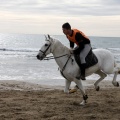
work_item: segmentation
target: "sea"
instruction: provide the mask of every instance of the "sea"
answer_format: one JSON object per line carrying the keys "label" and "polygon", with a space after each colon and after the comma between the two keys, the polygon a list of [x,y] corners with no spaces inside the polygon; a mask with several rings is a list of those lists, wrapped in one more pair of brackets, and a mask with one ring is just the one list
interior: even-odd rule
{"label": "sea", "polygon": [[[0,80],[12,80],[28,82],[42,85],[59,86],[64,86],[65,82],[65,80],[60,74],[58,68],[58,66],[53,58],[53,60],[46,61],[46,60],[41,61],[37,60],[36,56],[41,47],[45,42],[45,36],[41,34],[6,34],[0,33]],[[95,37],[89,36],[93,49],[99,48],[103,48],[109,50],[114,54],[116,62],[120,64],[120,37]],[[51,35],[55,38],[59,40],[65,45],[68,47],[69,47],[69,42],[65,36],[63,35]],[[96,80],[100,77],[99,76],[94,74],[88,77],[87,76],[87,80]],[[107,80],[111,80],[113,79],[113,75],[109,75],[104,79]],[[118,75],[117,80],[120,80],[120,75]]]}

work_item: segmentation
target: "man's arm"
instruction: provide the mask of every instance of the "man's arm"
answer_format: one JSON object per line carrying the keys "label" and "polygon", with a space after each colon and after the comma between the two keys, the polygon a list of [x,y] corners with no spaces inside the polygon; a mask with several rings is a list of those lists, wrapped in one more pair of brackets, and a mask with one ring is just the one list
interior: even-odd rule
{"label": "man's arm", "polygon": [[70,48],[72,48],[73,50],[74,46],[74,42],[73,42],[69,40],[70,44]]}
{"label": "man's arm", "polygon": [[84,43],[85,45],[84,40],[83,36],[80,34],[80,33],[76,33],[76,34],[75,38],[79,45],[79,49],[80,47],[81,51],[84,47]]}
{"label": "man's arm", "polygon": [[70,41],[67,36],[66,36],[70,43],[70,48],[73,49],[74,47],[74,42]]}

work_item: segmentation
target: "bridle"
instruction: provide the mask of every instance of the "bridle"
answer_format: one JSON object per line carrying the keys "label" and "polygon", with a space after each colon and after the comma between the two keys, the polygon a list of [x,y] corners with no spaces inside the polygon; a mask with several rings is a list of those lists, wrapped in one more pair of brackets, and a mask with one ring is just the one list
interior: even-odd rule
{"label": "bridle", "polygon": [[[45,57],[44,60],[56,59],[57,58],[63,57],[68,55],[70,54],[64,54],[66,55],[63,55],[56,57],[53,56]],[[43,53],[44,56],[46,56],[46,53],[49,48],[50,48],[51,44],[51,42],[45,51],[39,50],[39,51]],[[49,41],[49,42],[51,41],[47,40],[45,41]]]}
{"label": "bridle", "polygon": [[[39,50],[39,51],[43,53],[44,56],[46,56],[46,52],[47,52],[51,45],[51,42],[45,51]],[[51,41],[47,40],[45,41],[49,41],[49,42]]]}
{"label": "bridle", "polygon": [[[66,62],[61,72],[63,72],[70,58],[71,58],[72,59],[72,63],[73,61],[73,59],[71,57],[71,53],[70,56],[69,54],[67,54],[60,56],[56,57],[52,56],[46,57],[46,53],[49,48],[50,48],[51,44],[52,43],[50,43],[46,50],[44,51],[40,50],[38,51],[42,52],[45,57],[44,60],[47,60],[60,58],[66,56],[67,56],[69,55],[68,60]],[[48,41],[50,42],[51,41],[47,40]]]}

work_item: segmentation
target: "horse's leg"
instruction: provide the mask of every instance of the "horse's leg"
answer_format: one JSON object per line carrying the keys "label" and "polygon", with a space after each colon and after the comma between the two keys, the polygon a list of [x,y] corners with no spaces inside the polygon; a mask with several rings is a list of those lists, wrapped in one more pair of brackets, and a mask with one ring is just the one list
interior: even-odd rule
{"label": "horse's leg", "polygon": [[114,86],[119,87],[119,84],[116,80],[118,72],[115,72],[114,75],[112,83]]}
{"label": "horse's leg", "polygon": [[64,91],[65,93],[69,93],[69,88],[71,83],[72,82],[66,79],[65,82],[65,87]]}
{"label": "horse's leg", "polygon": [[100,70],[95,73],[98,74],[100,77],[94,84],[96,91],[99,91],[100,88],[98,84],[100,83],[98,82],[101,82],[107,75],[103,72]]}
{"label": "horse's leg", "polygon": [[67,79],[63,73],[63,72],[60,71],[60,73],[65,79],[65,87],[64,91],[65,93],[69,93],[69,88],[71,84],[71,81],[67,80]]}
{"label": "horse's leg", "polygon": [[74,77],[74,81],[77,85],[81,92],[83,96],[83,101],[79,104],[81,105],[85,105],[86,101],[88,97],[85,92],[85,90],[82,84],[81,80],[79,80],[75,78]]}
{"label": "horse's leg", "polygon": [[[68,83],[66,85],[70,86],[68,85],[70,85],[68,81],[69,81],[70,78],[70,81],[74,81],[80,90],[83,96],[83,101],[79,104],[81,105],[85,105],[86,101],[88,97],[85,92],[84,88],[83,88],[81,80],[79,80],[74,77],[70,74],[69,74],[66,72],[64,72],[64,77],[68,79],[69,80],[65,82]],[[67,86],[65,87],[68,88]]]}

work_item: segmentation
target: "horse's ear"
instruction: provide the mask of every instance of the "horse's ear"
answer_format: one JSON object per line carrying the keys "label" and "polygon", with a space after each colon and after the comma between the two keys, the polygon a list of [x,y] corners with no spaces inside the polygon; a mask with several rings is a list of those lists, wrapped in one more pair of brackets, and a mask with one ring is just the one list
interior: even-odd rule
{"label": "horse's ear", "polygon": [[49,41],[53,42],[53,38],[48,34],[48,37]]}
{"label": "horse's ear", "polygon": [[45,35],[44,35],[46,40],[47,40],[47,36]]}
{"label": "horse's ear", "polygon": [[48,37],[50,40],[50,35],[48,33]]}

